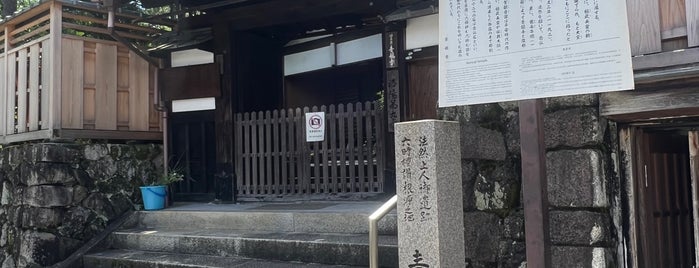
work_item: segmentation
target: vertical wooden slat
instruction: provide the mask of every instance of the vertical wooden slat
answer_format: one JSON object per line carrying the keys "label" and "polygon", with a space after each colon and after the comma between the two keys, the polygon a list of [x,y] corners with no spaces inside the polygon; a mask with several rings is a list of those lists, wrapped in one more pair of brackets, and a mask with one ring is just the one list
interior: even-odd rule
{"label": "vertical wooden slat", "polygon": [[300,156],[298,153],[296,144],[297,138],[296,128],[295,113],[294,109],[289,109],[288,112],[286,121],[288,128],[288,135],[289,157],[289,180],[288,193],[296,193],[297,187],[296,181],[297,181],[299,171],[297,170],[298,164],[300,160]]}
{"label": "vertical wooden slat", "polygon": [[6,66],[6,59],[3,51],[0,55],[0,136],[4,136],[6,133],[6,115],[7,109],[3,108],[7,106],[6,102],[7,94],[6,90],[7,78],[8,74],[5,72]]}
{"label": "vertical wooden slat", "polygon": [[[691,195],[693,222],[693,235],[695,243],[699,243],[699,131],[689,131],[688,133],[690,157],[691,190]],[[696,266],[699,261],[699,248],[695,244],[694,251],[695,261],[694,265]]]}
{"label": "vertical wooden slat", "polygon": [[39,77],[40,71],[39,67],[40,57],[40,50],[41,48],[39,43],[30,46],[29,57],[29,109],[28,113],[29,131],[35,131],[39,129]]}
{"label": "vertical wooden slat", "polygon": [[129,116],[129,131],[149,131],[149,110],[150,106],[149,97],[149,63],[135,53],[130,51],[129,54]]}
{"label": "vertical wooden slat", "polygon": [[22,49],[17,52],[17,57],[16,82],[17,80],[16,89],[16,96],[17,100],[16,105],[16,123],[15,128],[17,133],[21,133],[26,132],[27,123],[26,119],[27,111],[27,68],[28,62],[26,49]]}
{"label": "vertical wooden slat", "polygon": [[97,108],[95,112],[95,128],[102,130],[116,130],[117,126],[117,49],[116,45],[96,43],[96,67],[95,104]]}
{"label": "vertical wooden slat", "polygon": [[83,96],[84,70],[83,72],[84,62],[83,41],[68,39],[64,39],[61,52],[63,60],[63,67],[62,69],[63,77],[61,86],[63,94],[61,98],[62,108],[62,126],[65,128],[82,129],[83,125]]}
{"label": "vertical wooden slat", "polygon": [[355,131],[355,119],[354,104],[351,103],[347,105],[346,119],[347,117],[347,132],[348,138],[349,162],[348,164],[349,172],[347,180],[347,187],[349,187],[349,192],[355,192],[355,183],[354,183],[356,179],[355,170],[357,164],[355,156],[355,152],[356,148],[355,139],[356,132]]}
{"label": "vertical wooden slat", "polygon": [[680,173],[681,181],[680,179],[679,189],[681,193],[681,204],[680,208],[682,212],[682,228],[683,230],[682,237],[684,252],[684,258],[683,262],[684,266],[691,266],[695,264],[692,261],[694,256],[693,251],[694,245],[692,229],[692,224],[693,220],[691,217],[692,206],[691,205],[691,176],[687,173],[689,170],[687,161],[690,157],[684,153],[682,159],[685,161],[678,161],[678,170]]}
{"label": "vertical wooden slat", "polygon": [[688,46],[690,47],[699,46],[699,1],[693,0],[685,0],[686,8],[687,31],[688,39]]}
{"label": "vertical wooden slat", "polygon": [[627,10],[629,26],[631,48],[632,56],[658,52],[662,51],[661,44],[660,22],[659,7],[658,0],[627,0]]}
{"label": "vertical wooden slat", "polygon": [[675,223],[674,230],[675,235],[674,240],[676,242],[675,246],[677,249],[675,256],[676,260],[674,261],[681,267],[686,267],[684,263],[685,260],[686,250],[684,241],[688,239],[684,238],[687,237],[684,230],[683,217],[682,194],[681,181],[687,178],[682,177],[679,168],[680,164],[678,163],[684,160],[683,155],[676,153],[672,153],[670,161],[672,171],[671,176],[673,177],[672,184],[672,189],[673,193],[672,197]]}
{"label": "vertical wooden slat", "polygon": [[[311,193],[319,193],[321,188],[321,177],[320,170],[321,172],[320,163],[320,151],[318,147],[320,146],[320,142],[307,142],[308,146],[313,146],[313,173],[309,172],[309,174],[313,174],[313,184],[309,187],[311,187]],[[318,107],[313,106],[312,112],[318,112]],[[304,121],[304,126],[306,123]],[[305,121],[305,115],[304,118]]]}
{"label": "vertical wooden slat", "polygon": [[664,152],[659,160],[663,168],[661,180],[662,179],[664,199],[664,207],[662,214],[665,219],[666,237],[667,254],[665,263],[669,265],[675,265],[675,258],[678,250],[673,242],[675,236],[674,233],[676,224],[674,215],[673,205],[671,201],[673,197],[672,189],[672,182],[675,178],[671,178],[669,158],[671,154]]}
{"label": "vertical wooden slat", "polygon": [[251,112],[250,124],[251,132],[250,136],[251,146],[251,157],[250,157],[252,165],[251,170],[251,180],[249,185],[250,189],[250,193],[257,193],[257,189],[258,183],[257,184],[258,176],[258,162],[257,158],[258,150],[258,137],[257,130],[258,126],[256,124],[258,117],[256,112]]}
{"label": "vertical wooden slat", "polygon": [[379,109],[375,102],[376,112],[375,128],[377,133],[376,144],[376,148],[377,170],[376,169],[377,177],[377,192],[384,192],[384,180],[385,158],[385,145],[386,143],[384,139],[385,135],[385,131],[387,131],[387,126],[384,125],[384,116],[383,109]]}
{"label": "vertical wooden slat", "polygon": [[330,183],[329,168],[330,163],[329,162],[329,157],[330,153],[328,147],[328,143],[330,136],[328,124],[332,121],[328,112],[328,108],[324,105],[319,109],[325,113],[325,120],[324,124],[325,136],[322,142],[321,153],[321,159],[320,159],[322,167],[323,193],[328,194],[330,190],[329,183]]}
{"label": "vertical wooden slat", "polygon": [[264,182],[265,180],[265,185],[264,194],[273,194],[273,187],[275,187],[273,180],[272,160],[273,154],[272,146],[271,131],[272,124],[271,111],[265,111],[265,140],[264,157],[266,158],[265,173]]}
{"label": "vertical wooden slat", "polygon": [[375,131],[372,125],[372,117],[375,117],[375,113],[376,107],[370,102],[366,102],[365,105],[366,112],[365,113],[365,118],[366,144],[366,158],[367,162],[366,167],[367,169],[366,178],[367,176],[366,189],[367,192],[374,192],[375,186],[374,168],[375,164],[373,152],[374,152],[374,137]]}
{"label": "vertical wooden slat", "polygon": [[664,203],[662,202],[664,195],[663,196],[664,191],[661,179],[661,175],[662,173],[657,154],[651,154],[652,168],[652,178],[648,179],[652,181],[652,189],[654,190],[653,203],[654,205],[653,214],[657,236],[657,251],[656,256],[661,257],[657,261],[657,267],[663,267],[667,256],[667,244],[666,246],[667,238],[665,220],[662,216],[662,213],[664,209]]}
{"label": "vertical wooden slat", "polygon": [[250,121],[251,117],[251,113],[245,113],[244,116],[243,134],[244,138],[243,144],[244,144],[243,148],[245,149],[244,153],[245,157],[245,184],[244,191],[246,195],[251,194],[252,172],[252,149],[251,128]]}
{"label": "vertical wooden slat", "polygon": [[28,54],[26,49],[22,49],[18,51],[17,66],[17,123],[16,127],[18,133],[22,133],[27,131],[27,93],[28,79],[27,75],[28,59]]}
{"label": "vertical wooden slat", "polygon": [[287,144],[288,136],[291,135],[288,129],[288,119],[287,114],[285,109],[281,109],[280,112],[279,124],[280,126],[281,152],[281,178],[280,176],[281,183],[280,190],[281,188],[280,194],[288,194],[287,183],[289,177],[288,173],[289,169],[289,160],[292,156],[291,152]]}
{"label": "vertical wooden slat", "polygon": [[339,151],[337,141],[337,116],[336,112],[335,105],[330,105],[329,108],[328,115],[327,113],[328,119],[329,132],[328,134],[329,138],[328,149],[327,153],[329,154],[328,161],[329,161],[328,165],[330,169],[329,179],[328,184],[328,188],[329,193],[338,193],[337,183],[338,175],[338,166],[337,155]]}
{"label": "vertical wooden slat", "polygon": [[41,104],[40,123],[40,129],[49,129],[49,111],[50,95],[51,91],[50,86],[50,73],[52,72],[50,64],[51,52],[50,46],[51,44],[50,39],[46,39],[48,40],[43,41],[41,45],[42,48],[41,67],[40,106]]}
{"label": "vertical wooden slat", "polygon": [[356,125],[357,129],[356,131],[357,135],[356,146],[355,146],[357,154],[357,162],[356,167],[358,171],[357,178],[352,180],[354,189],[359,192],[363,192],[366,179],[365,174],[365,169],[366,165],[365,160],[365,149],[363,145],[364,143],[364,125],[363,120],[366,109],[361,102],[356,102],[356,111],[354,117],[356,121]]}
{"label": "vertical wooden slat", "polygon": [[16,74],[17,70],[16,53],[12,53],[7,56],[7,86],[7,95],[6,118],[7,118],[6,127],[7,134],[15,134],[15,107],[17,104],[16,97]]}
{"label": "vertical wooden slat", "polygon": [[311,111],[310,110],[309,107],[304,107],[303,110],[297,109],[297,119],[299,130],[299,143],[301,151],[302,159],[301,164],[302,176],[299,177],[302,179],[301,184],[301,192],[306,194],[310,194],[311,185],[310,181],[311,179],[310,166],[312,160],[310,157],[310,144],[306,140],[306,129],[305,114]]}
{"label": "vertical wooden slat", "polygon": [[243,158],[244,160],[243,151],[243,126],[242,124],[243,120],[242,113],[235,114],[235,148],[236,152],[235,159],[235,182],[236,188],[234,193],[237,197],[240,195],[243,188]]}
{"label": "vertical wooden slat", "polygon": [[265,129],[264,112],[259,111],[258,114],[258,121],[255,123],[258,129],[257,138],[256,136],[258,148],[257,152],[258,170],[258,174],[257,179],[255,182],[257,186],[256,194],[263,194],[265,187],[265,176],[264,178],[265,172],[264,168],[265,166],[264,129]]}
{"label": "vertical wooden slat", "polygon": [[346,113],[345,104],[338,104],[337,120],[339,125],[339,130],[338,135],[340,135],[339,144],[339,148],[340,152],[339,157],[340,177],[336,182],[338,186],[339,192],[346,192],[347,188],[345,184],[348,174],[347,166],[348,167],[347,151],[346,150],[347,146],[346,139],[347,133],[345,121]]}
{"label": "vertical wooden slat", "polygon": [[49,105],[49,129],[61,129],[62,117],[61,112],[62,114],[62,85],[62,61],[63,59],[61,51],[63,51],[62,46],[62,5],[59,1],[54,1],[50,9],[50,38],[51,42],[50,49],[50,77],[49,87],[51,94]]}
{"label": "vertical wooden slat", "polygon": [[272,138],[273,146],[272,150],[273,152],[272,156],[273,160],[273,194],[282,194],[281,181],[281,174],[280,167],[282,159],[282,152],[280,149],[281,138],[279,134],[280,130],[279,110],[274,110],[272,113],[272,125],[273,129],[272,132],[273,136]]}

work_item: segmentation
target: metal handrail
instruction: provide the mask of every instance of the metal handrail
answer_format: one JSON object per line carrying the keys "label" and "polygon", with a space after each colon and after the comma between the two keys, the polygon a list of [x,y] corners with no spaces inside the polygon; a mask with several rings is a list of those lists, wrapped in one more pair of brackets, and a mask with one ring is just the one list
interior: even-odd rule
{"label": "metal handrail", "polygon": [[379,268],[378,255],[378,221],[380,220],[387,214],[396,207],[397,203],[397,195],[395,195],[374,212],[369,216],[369,250],[370,268]]}

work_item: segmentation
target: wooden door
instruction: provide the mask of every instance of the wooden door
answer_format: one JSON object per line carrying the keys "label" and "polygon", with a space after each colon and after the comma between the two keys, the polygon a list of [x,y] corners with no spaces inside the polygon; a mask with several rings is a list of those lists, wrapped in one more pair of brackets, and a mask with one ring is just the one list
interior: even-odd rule
{"label": "wooden door", "polygon": [[408,64],[408,115],[407,121],[426,119],[437,119],[438,80],[438,66],[436,58],[429,58],[412,62]]}
{"label": "wooden door", "polygon": [[169,151],[170,167],[181,169],[185,175],[185,179],[181,182],[174,184],[175,201],[194,201],[207,202],[215,200],[215,181],[214,177],[216,156],[215,145],[214,115],[212,111],[200,112],[176,113],[170,115],[169,132],[170,136],[169,143]]}
{"label": "wooden door", "polygon": [[639,210],[638,218],[639,252],[639,267],[693,267],[695,260],[694,227],[690,169],[689,146],[686,136],[673,132],[659,132],[647,133],[639,131],[636,144],[639,157],[637,168],[638,179],[635,184],[638,195],[636,199],[636,206]]}

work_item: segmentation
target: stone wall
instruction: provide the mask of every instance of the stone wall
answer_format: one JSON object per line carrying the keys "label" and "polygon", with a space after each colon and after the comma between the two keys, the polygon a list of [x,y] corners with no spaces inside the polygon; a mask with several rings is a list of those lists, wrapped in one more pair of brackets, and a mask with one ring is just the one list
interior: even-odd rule
{"label": "stone wall", "polygon": [[[595,94],[569,97],[553,98],[545,100],[545,127],[548,187],[550,208],[550,237],[552,245],[552,267],[615,267],[615,230],[611,218],[612,212],[610,192],[613,174],[609,149],[609,133],[606,120],[598,115],[598,98]],[[521,186],[521,163],[519,141],[519,119],[517,102],[441,108],[439,112],[441,119],[461,122],[461,128],[465,234],[467,267],[523,267],[526,261],[524,223]]]}
{"label": "stone wall", "polygon": [[148,144],[129,145],[115,144],[35,143],[0,148],[0,268],[49,266],[66,258],[89,239],[104,229],[108,223],[139,204],[141,199],[138,187],[143,176],[154,176],[162,171],[162,149],[160,145]]}

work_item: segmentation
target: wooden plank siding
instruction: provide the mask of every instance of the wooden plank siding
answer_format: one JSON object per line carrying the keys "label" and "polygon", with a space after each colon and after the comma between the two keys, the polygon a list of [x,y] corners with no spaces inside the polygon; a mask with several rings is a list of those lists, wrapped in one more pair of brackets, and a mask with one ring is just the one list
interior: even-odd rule
{"label": "wooden plank siding", "polygon": [[[7,86],[6,71],[5,73],[6,66],[6,62],[4,54],[0,54],[0,104],[1,104],[5,104],[7,94],[6,90]],[[0,106],[0,137],[5,136],[6,134],[6,122],[5,124],[6,118],[5,114],[7,109],[4,109]]]}
{"label": "wooden plank siding", "polygon": [[72,38],[63,38],[62,47],[63,66],[62,71],[62,125],[64,129],[88,129],[114,131],[160,131],[160,116],[153,106],[155,86],[155,69],[146,61],[124,47],[114,43],[102,43],[92,40],[84,40]]}
{"label": "wooden plank siding", "polygon": [[[249,197],[319,194],[364,193],[383,193],[383,141],[379,139],[384,136],[385,127],[381,125],[383,114],[377,103],[368,102],[334,106],[308,107],[293,109],[236,114],[236,155],[237,195],[244,198]],[[322,111],[326,113],[326,136],[323,142],[305,142],[305,112]]]}
{"label": "wooden plank siding", "polygon": [[687,24],[688,46],[691,47],[699,46],[699,1],[693,0],[685,1],[686,5],[686,18]]}
{"label": "wooden plank siding", "polygon": [[639,55],[660,52],[661,48],[660,18],[658,0],[627,0],[627,7],[632,55]]}

